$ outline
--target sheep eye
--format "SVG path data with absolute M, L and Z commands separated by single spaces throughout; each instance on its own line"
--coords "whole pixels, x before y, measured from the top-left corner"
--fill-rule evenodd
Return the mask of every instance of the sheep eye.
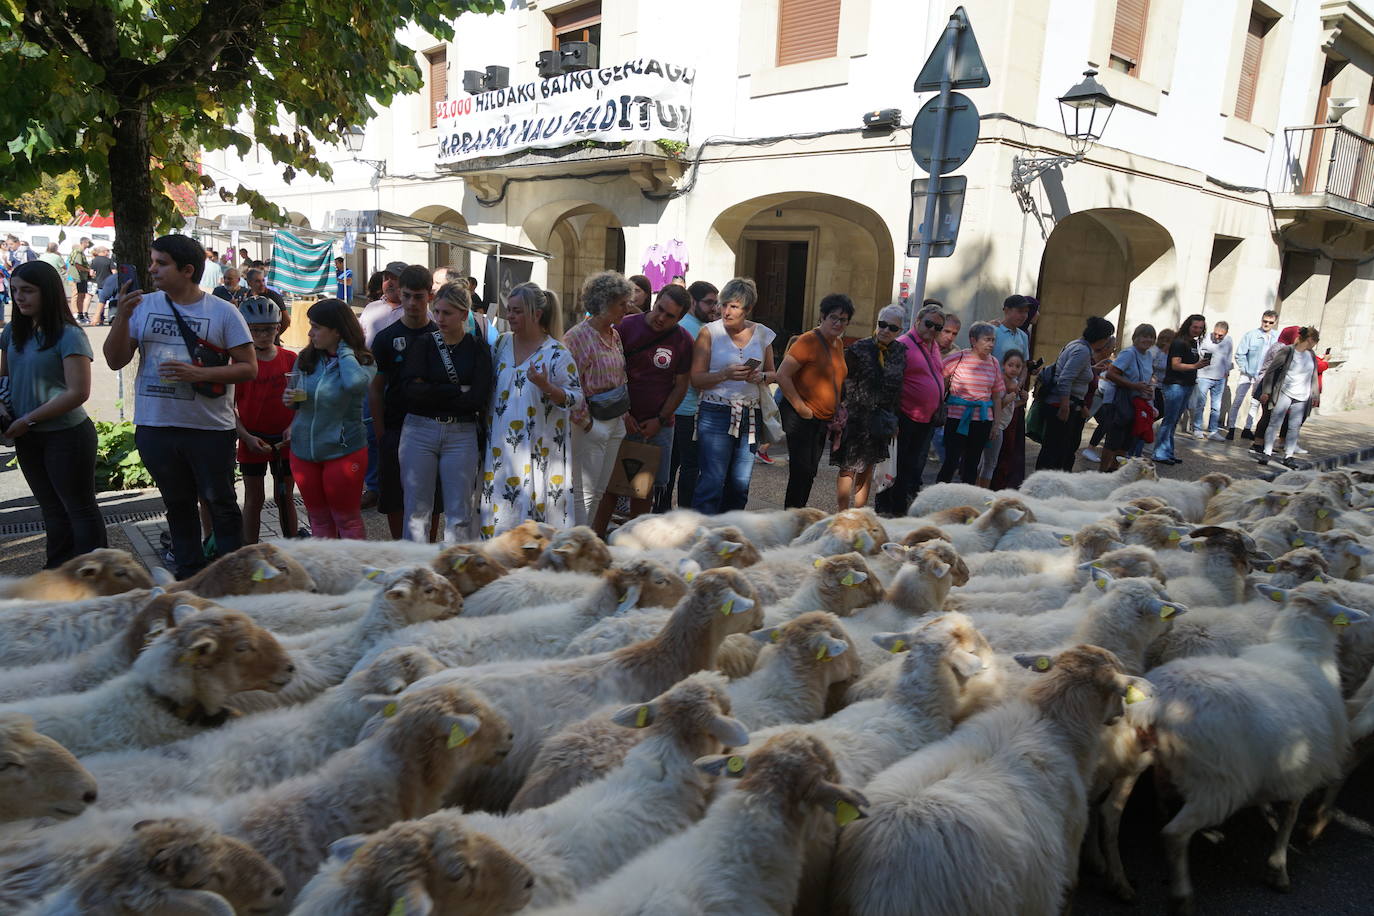
M 12 769 L 24 769 L 23 765 L 17 761 L 8 760 L 6 761 L 0 761 L 0 772 Z
M 128 573 L 127 570 L 120 569 L 115 571 L 114 574 L 117 577 L 127 577 Z
M 236 652 L 241 653 L 249 652 L 253 651 L 253 647 L 249 644 L 244 644 L 236 647 Z
M 435 590 L 433 586 L 425 586 L 423 590 L 425 594 L 432 594 Z

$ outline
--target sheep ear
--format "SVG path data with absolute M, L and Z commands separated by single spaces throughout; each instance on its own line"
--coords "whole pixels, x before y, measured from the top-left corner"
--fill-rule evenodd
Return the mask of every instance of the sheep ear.
M 962 649 L 954 648 L 949 654 L 949 661 L 952 668 L 965 678 L 970 678 L 982 672 L 984 668 L 984 662 L 979 656 Z
M 816 660 L 824 662 L 829 661 L 844 654 L 849 648 L 849 643 L 843 640 L 835 638 L 826 634 L 819 634 L 812 640 L 811 647 L 815 654 Z
M 469 740 L 481 727 L 481 721 L 475 715 L 457 715 L 445 716 L 442 721 L 442 729 L 447 735 L 447 749 L 453 749 L 465 745 Z
M 774 643 L 780 640 L 782 633 L 782 626 L 774 626 L 752 631 L 748 634 L 749 638 L 761 643 Z
M 855 820 L 867 817 L 866 809 L 869 803 L 865 796 L 855 790 L 829 781 L 822 780 L 817 782 L 808 794 L 809 799 L 824 809 L 832 811 L 838 825 L 843 826 Z
M 611 720 L 614 724 L 628 728 L 643 728 L 653 724 L 657 717 L 658 707 L 652 702 L 627 706 L 619 710 L 611 716 Z
M 375 581 L 386 575 L 386 570 L 377 567 L 369 566 L 364 566 L 362 571 L 363 577 L 371 581 Z
M 888 542 L 882 545 L 882 551 L 891 558 L 900 561 L 905 561 L 910 548 L 895 542 Z
M 713 717 L 708 728 L 710 733 L 723 747 L 732 748 L 743 747 L 749 744 L 750 737 L 747 729 L 739 720 L 721 715 Z
M 389 718 L 395 715 L 399 706 L 398 697 L 378 694 L 371 694 L 360 698 L 359 703 L 373 715 L 379 712 L 385 717 Z
M 536 527 L 539 535 L 547 539 L 552 537 L 556 534 L 557 530 L 554 526 L 546 523 L 536 523 Z
M 151 570 L 151 574 L 154 581 L 158 586 L 167 587 L 173 585 L 176 581 L 174 576 L 167 570 L 160 566 L 154 566 Z
M 711 775 L 738 778 L 744 774 L 747 769 L 747 756 L 739 754 L 731 754 L 729 755 L 711 755 L 697 759 L 693 764 L 699 769 Z
M 102 564 L 97 561 L 89 561 L 82 564 L 77 568 L 76 573 L 79 578 L 93 578 L 101 572 Z
M 813 568 L 819 569 L 824 563 L 826 558 L 824 556 L 817 554 L 812 554 L 811 559 Z
M 1143 514 L 1139 507 L 1131 506 L 1119 506 L 1116 511 L 1123 516 L 1133 521 Z
M 1352 541 L 1346 543 L 1346 552 L 1355 556 L 1368 556 L 1371 552 L 1371 548 L 1361 544 Z
M 864 530 L 855 535 L 852 545 L 853 550 L 857 552 L 866 553 L 873 547 L 874 540 L 870 534 Z
M 519 549 L 526 551 L 537 552 L 543 549 L 541 544 L 537 541 L 528 541 L 521 545 Z
M 463 879 L 470 869 L 463 852 L 463 844 L 450 828 L 440 826 L 431 837 L 431 849 L 434 861 L 446 878 L 455 882 Z
M 385 916 L 430 916 L 434 911 L 434 903 L 424 886 L 418 881 L 412 881 L 407 886 L 404 894 L 400 897 L 396 898 Z
M 952 566 L 942 561 L 936 560 L 929 565 L 928 569 L 935 578 L 942 579 L 949 574 Z
M 1013 523 L 1020 521 L 1028 515 L 1026 511 L 1019 508 L 1010 507 L 1005 510 L 1006 518 Z
M 728 590 L 720 607 L 720 613 L 725 616 L 744 614 L 754 608 L 755 602 L 751 599 L 741 596 L 732 590 Z
M 198 638 L 191 644 L 181 658 L 182 661 L 191 662 L 210 655 L 216 651 L 218 643 L 214 637 L 206 635 Z
M 189 604 L 179 604 L 173 607 L 169 615 L 173 623 L 173 626 L 182 626 L 187 620 L 198 612 L 198 608 Z
M 910 650 L 910 633 L 879 633 L 871 636 L 871 641 L 879 647 L 894 654 Z
M 1193 541 L 1180 541 L 1178 545 L 1179 549 L 1184 552 L 1191 553 L 1196 552 L 1196 548 Z
M 263 560 L 258 560 L 255 564 L 250 577 L 252 582 L 261 582 L 276 578 L 282 574 L 278 568 Z
M 1260 583 L 1255 586 L 1258 593 L 1267 598 L 1277 603 L 1285 603 L 1288 590 L 1265 583 Z
M 1049 671 L 1053 668 L 1055 660 L 1053 656 L 1045 654 L 1017 654 L 1012 657 L 1016 662 L 1026 669 L 1041 673 Z
M 1167 538 L 1168 542 L 1180 542 L 1184 536 L 1189 535 L 1189 529 L 1185 527 L 1175 526 L 1169 526 Z
M 1093 582 L 1099 590 L 1105 591 L 1109 583 L 1114 581 L 1115 577 L 1107 570 L 1098 566 L 1094 566 L 1089 569 L 1091 578 Z
M 1332 600 L 1326 604 L 1323 610 L 1335 626 L 1342 627 L 1367 621 L 1370 615 L 1364 611 L 1349 607 Z
M 1156 600 L 1154 604 L 1154 609 L 1158 614 L 1161 619 L 1168 620 L 1176 616 L 1182 616 L 1188 612 L 1188 608 L 1184 605 L 1165 599 L 1160 600 Z
M 641 585 L 637 583 L 632 583 L 626 589 L 625 593 L 620 598 L 615 611 L 616 614 L 624 614 L 636 606 L 640 598 L 642 591 Z
M 367 840 L 367 834 L 353 834 L 336 840 L 329 845 L 327 855 L 330 860 L 346 863 Z
M 678 573 L 686 582 L 691 583 L 697 576 L 701 570 L 700 564 L 696 561 L 686 557 L 682 557 L 678 563 Z
M 1132 705 L 1150 699 L 1154 696 L 1153 684 L 1145 678 L 1132 676 L 1122 676 L 1118 688 L 1118 692 L 1126 705 Z
M 849 570 L 840 579 L 838 584 L 847 587 L 855 587 L 867 581 L 869 577 L 868 573 L 861 570 Z
M 741 543 L 732 541 L 721 541 L 718 546 L 717 551 L 718 556 L 722 558 L 726 558 L 733 555 L 741 549 L 743 545 Z

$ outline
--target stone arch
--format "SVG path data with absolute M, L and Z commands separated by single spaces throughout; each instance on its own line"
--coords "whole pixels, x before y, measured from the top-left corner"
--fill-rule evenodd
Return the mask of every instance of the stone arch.
M 443 267 L 453 267 L 459 269 L 466 276 L 471 274 L 471 253 L 468 249 L 439 240 L 427 243 L 428 250 L 425 263 L 434 268 Z M 462 214 L 447 206 L 440 204 L 433 204 L 420 208 L 411 214 L 412 217 L 443 226 L 449 226 L 468 232 L 468 222 Z
M 570 327 L 580 319 L 581 314 L 576 299 L 583 279 L 593 273 L 607 269 L 623 271 L 625 266 L 625 244 L 622 221 L 614 212 L 599 204 L 584 200 L 562 200 L 539 206 L 527 216 L 521 228 L 529 244 L 554 255 L 548 266 L 547 288 L 557 293 L 562 305 L 564 327 Z
M 850 296 L 856 309 L 849 337 L 870 335 L 879 309 L 890 302 L 895 270 L 894 243 L 885 220 L 868 206 L 839 196 L 803 191 L 793 191 L 760 196 L 729 206 L 716 217 L 707 233 L 704 257 L 691 268 L 695 276 L 709 276 L 716 282 L 730 276 L 752 276 L 759 285 L 760 302 L 755 316 L 778 333 L 777 346 L 783 348 L 792 335 L 816 325 L 819 300 L 829 293 L 842 292 Z
M 1080 334 L 1087 317 L 1097 315 L 1112 321 L 1124 346 L 1133 326 L 1147 321 L 1158 328 L 1178 323 L 1180 285 L 1174 239 L 1163 225 L 1140 213 L 1114 207 L 1073 212 L 1058 223 L 1047 241 L 1041 263 L 1038 291 L 1041 307 L 1033 345 L 1034 354 L 1052 361 L 1064 344 Z

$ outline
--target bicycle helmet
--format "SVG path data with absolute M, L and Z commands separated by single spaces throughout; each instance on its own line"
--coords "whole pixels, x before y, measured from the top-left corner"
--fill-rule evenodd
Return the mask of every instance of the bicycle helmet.
M 249 296 L 239 306 L 239 310 L 247 324 L 279 324 L 281 319 L 281 311 L 277 304 L 269 298 L 260 296 Z

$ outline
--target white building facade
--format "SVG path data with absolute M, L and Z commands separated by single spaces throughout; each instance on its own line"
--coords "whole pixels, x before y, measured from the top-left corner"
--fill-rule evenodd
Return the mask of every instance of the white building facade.
M 691 5 L 648 0 L 524 0 L 497 17 L 462 16 L 452 43 L 408 35 L 427 77 L 423 93 L 399 100 L 367 126 L 362 157 L 386 163 L 381 171 L 334 150 L 335 180 L 283 182 L 264 154 L 205 153 L 208 173 L 254 186 L 304 224 L 323 229 L 338 210 L 385 210 L 547 252 L 551 259 L 531 261 L 532 278 L 559 293 L 569 322 L 581 279 L 598 269 L 651 274 L 667 254 L 687 264 L 687 281 L 754 276 L 762 294 L 755 316 L 786 338 L 815 324 L 819 300 L 831 291 L 850 294 L 858 308 L 852 334 L 868 333 L 878 310 L 903 292 L 913 179 L 925 177 L 910 153 L 910 120 L 929 95 L 913 95 L 912 82 L 953 9 L 919 0 L 703 0 Z M 1127 332 L 1142 321 L 1172 327 L 1194 311 L 1244 334 L 1267 307 L 1280 310 L 1280 324 L 1317 324 L 1332 351 L 1323 404 L 1328 410 L 1374 403 L 1374 141 L 1374 2 L 1367 0 L 969 0 L 966 5 L 992 84 L 966 93 L 981 113 L 979 141 L 959 173 L 969 181 L 958 242 L 951 256 L 931 261 L 927 291 L 965 319 L 996 317 L 1009 293 L 1037 294 L 1043 306 L 1034 349 L 1050 358 L 1093 314 L 1108 317 Z M 1013 158 L 1069 154 L 1057 100 L 1091 67 L 1118 103 L 1101 140 L 1078 162 L 1048 170 L 1019 195 L 1012 187 Z M 522 145 L 520 120 L 571 116 L 623 96 L 621 142 L 592 142 L 588 117 L 560 122 L 570 142 L 547 149 Z M 382 236 L 383 250 L 352 255 L 358 277 L 392 259 L 455 266 L 482 278 L 485 258 L 459 248 Z M 596 46 L 601 68 L 546 97 L 535 67 L 539 54 L 572 40 Z M 462 73 L 508 66 L 510 92 L 485 99 L 462 93 Z M 903 111 L 898 130 L 864 130 L 862 114 L 887 107 Z M 689 78 L 651 85 L 644 61 Z M 490 145 L 455 153 L 465 126 Z M 206 197 L 203 215 L 211 218 L 231 208 Z

